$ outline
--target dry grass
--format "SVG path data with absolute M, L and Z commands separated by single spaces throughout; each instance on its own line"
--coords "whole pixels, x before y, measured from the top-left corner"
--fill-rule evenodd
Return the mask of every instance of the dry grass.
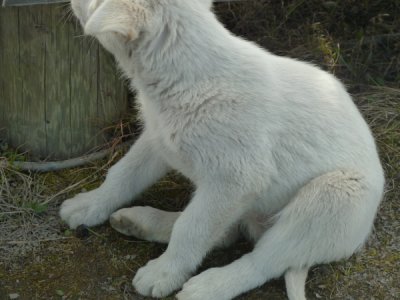
M 225 4 L 218 6 L 217 11 L 228 28 L 237 34 L 251 40 L 255 41 L 275 53 L 295 57 L 314 62 L 327 69 L 354 83 L 360 83 L 386 85 L 398 84 L 400 80 L 399 70 L 400 66 L 400 36 L 399 32 L 400 24 L 400 1 L 380 1 L 358 0 L 343 1 L 293 0 L 289 1 L 255 0 L 250 0 L 240 3 Z
M 21 173 L 17 170 L 10 168 L 5 169 L 1 168 L 0 171 L 0 216 L 2 220 L 14 214 L 23 214 L 27 212 L 33 212 L 35 207 L 42 205 L 44 187 L 43 183 L 37 181 L 34 175 Z
M 0 262 L 11 263 L 15 258 L 20 257 L 39 248 L 41 242 L 56 241 L 65 239 L 58 215 L 58 206 L 61 201 L 79 192 L 96 188 L 103 179 L 106 169 L 120 157 L 121 153 L 115 152 L 106 160 L 99 161 L 89 166 L 57 172 L 47 173 L 22 172 L 16 168 L 0 166 L 0 250 Z
M 39 216 L 48 209 L 45 199 L 44 192 L 46 188 L 43 181 L 33 174 L 25 174 L 13 169 L 7 168 L 0 168 L 0 250 L 0 260 L 5 261 L 14 256 L 23 255 L 28 251 L 32 250 L 31 243 L 35 243 L 38 240 L 49 237 L 47 220 L 41 224 Z

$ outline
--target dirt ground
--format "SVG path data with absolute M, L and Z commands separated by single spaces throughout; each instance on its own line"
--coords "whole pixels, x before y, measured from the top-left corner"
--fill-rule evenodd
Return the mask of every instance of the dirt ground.
M 347 6 L 328 0 L 323 7 L 316 1 L 290 1 L 272 5 L 272 1 L 249 1 L 245 4 L 219 4 L 216 10 L 227 26 L 236 33 L 256 42 L 276 53 L 310 61 L 334 73 L 346 83 L 358 106 L 370 125 L 376 138 L 387 179 L 386 193 L 375 222 L 374 231 L 365 247 L 350 259 L 327 265 L 316 266 L 310 271 L 307 282 L 307 299 L 377 299 L 381 300 L 400 299 L 400 85 L 400 37 L 393 34 L 393 28 L 400 28 L 399 23 L 400 8 L 396 1 L 387 1 L 385 6 L 364 0 Z M 63 200 L 78 192 L 93 189 L 101 183 L 108 167 L 116 161 L 115 157 L 80 168 L 44 174 L 26 173 L 7 168 L 0 169 L 0 299 L 147 299 L 136 294 L 131 285 L 131 281 L 137 269 L 163 252 L 166 246 L 137 240 L 117 233 L 107 224 L 95 228 L 71 231 L 58 218 L 58 207 Z M 181 210 L 190 198 L 192 186 L 177 174 L 171 174 L 143 194 L 134 205 L 148 205 L 172 211 Z M 209 255 L 199 271 L 209 267 L 225 265 L 252 249 L 252 245 L 242 241 L 227 249 L 214 251 Z M 286 299 L 284 283 L 281 277 L 237 298 L 245 300 L 268 299 Z M 0 156 L 8 156 L 0 152 Z
M 57 204 L 50 207 L 44 212 L 30 216 L 25 228 L 24 222 L 1 230 L 7 230 L 10 234 L 0 245 L 1 254 L 0 271 L 0 299 L 9 299 L 10 295 L 18 294 L 20 299 L 147 299 L 136 294 L 131 285 L 131 281 L 136 270 L 150 259 L 157 257 L 165 250 L 165 246 L 137 240 L 118 234 L 107 224 L 91 229 L 87 232 L 72 232 L 63 225 L 57 215 Z M 366 248 L 348 260 L 328 265 L 317 266 L 312 269 L 308 277 L 307 288 L 308 299 L 397 299 L 400 294 L 400 280 L 399 223 L 398 219 L 399 207 L 396 195 L 389 192 L 380 210 L 376 223 L 375 231 Z M 190 196 L 191 187 L 186 181 L 174 175 L 166 179 L 145 193 L 137 203 L 139 205 L 147 204 L 168 210 L 181 208 Z M 243 240 L 229 249 L 215 251 L 206 259 L 200 271 L 212 266 L 219 266 L 227 264 L 252 249 L 250 245 Z M 284 283 L 282 277 L 236 299 L 286 299 Z M 60 174 L 60 182 L 69 180 Z

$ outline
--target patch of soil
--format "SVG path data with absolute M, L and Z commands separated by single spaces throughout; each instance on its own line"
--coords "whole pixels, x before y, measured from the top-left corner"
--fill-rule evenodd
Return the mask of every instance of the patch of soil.
M 146 242 L 123 236 L 113 230 L 107 224 L 89 230 L 89 237 L 77 238 L 74 232 L 67 230 L 57 217 L 55 210 L 50 210 L 46 216 L 40 216 L 41 220 L 48 218 L 52 227 L 52 239 L 37 241 L 29 251 L 8 252 L 11 259 L 0 261 L 0 299 L 9 299 L 9 294 L 18 294 L 20 299 L 147 299 L 135 293 L 131 281 L 137 269 L 145 264 L 149 260 L 157 257 L 166 249 L 165 245 Z M 398 224 L 393 209 L 395 204 L 391 193 L 383 204 L 376 222 L 376 231 L 363 251 L 348 260 L 328 265 L 316 266 L 310 272 L 307 284 L 308 299 L 395 299 L 400 293 L 399 285 L 400 279 L 399 269 L 400 265 Z M 145 197 L 151 205 L 163 208 L 180 207 L 186 202 L 190 194 L 190 186 L 184 181 L 180 184 L 175 180 L 167 180 L 168 184 L 163 182 L 147 192 L 139 203 L 143 203 Z M 207 257 L 199 272 L 210 267 L 225 265 L 251 250 L 252 246 L 243 241 L 227 249 L 216 250 Z M 275 299 L 280 300 L 287 299 L 283 279 L 279 278 L 237 298 L 243 300 Z M 22 244 L 11 245 L 14 250 L 20 247 L 27 248 Z M 174 196 L 181 195 L 174 201 L 170 198 Z M 160 198 L 167 199 L 167 202 L 160 202 Z M 164 299 L 175 299 L 172 296 Z

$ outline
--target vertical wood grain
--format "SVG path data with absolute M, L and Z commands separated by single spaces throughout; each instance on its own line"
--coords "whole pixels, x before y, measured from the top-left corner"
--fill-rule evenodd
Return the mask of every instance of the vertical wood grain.
M 0 9 L 0 80 L 1 84 L 0 105 L 0 136 L 10 144 L 19 145 L 23 142 L 23 137 L 19 135 L 19 126 L 20 122 L 18 118 L 21 102 L 21 77 L 19 71 L 19 26 L 18 9 Z
M 71 155 L 80 152 L 84 149 L 88 150 L 95 147 L 99 141 L 99 136 L 95 129 L 97 116 L 98 66 L 98 44 L 85 37 L 82 37 L 82 29 L 77 25 L 71 29 L 70 40 L 70 65 L 71 71 L 70 76 L 71 92 L 70 103 L 71 117 L 70 121 L 71 135 L 71 139 L 73 143 L 71 146 Z
M 113 58 L 102 50 L 96 41 L 82 36 L 82 29 L 74 19 L 65 21 L 65 9 L 58 5 L 42 5 L 38 6 L 0 8 L 0 138 L 5 137 L 14 148 L 29 151 L 34 158 L 64 159 L 79 156 L 105 143 L 100 127 L 118 119 L 126 112 L 128 105 L 127 90 L 117 72 Z
M 46 52 L 45 36 L 47 32 L 42 20 L 42 12 L 43 6 L 37 7 L 19 7 L 19 14 L 20 63 L 19 66 L 22 79 L 22 94 L 21 113 L 19 117 L 19 121 L 20 129 L 18 134 L 24 137 L 23 148 L 30 152 L 43 154 L 47 153 L 46 142 L 46 132 L 45 119 L 46 115 L 45 108 L 45 75 L 46 61 L 45 50 Z
M 45 79 L 46 101 L 45 105 L 46 113 L 46 144 L 48 156 L 53 157 L 69 157 L 72 144 L 70 130 L 71 107 L 70 106 L 70 55 L 69 51 L 70 33 L 70 26 L 65 21 L 66 8 L 62 6 L 47 6 L 43 13 L 43 18 L 45 21 L 46 26 L 49 30 L 46 36 L 46 58 Z
M 122 118 L 127 112 L 127 91 L 124 87 L 124 83 L 121 77 L 121 72 L 117 70 L 116 63 L 112 55 L 108 53 L 100 46 L 99 57 L 99 75 L 98 82 L 99 80 L 98 101 L 98 117 L 105 126 L 109 126 Z

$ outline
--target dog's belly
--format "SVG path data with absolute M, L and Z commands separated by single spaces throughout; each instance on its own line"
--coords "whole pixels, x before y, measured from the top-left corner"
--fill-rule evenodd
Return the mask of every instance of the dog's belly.
M 259 239 L 264 233 L 269 228 L 273 225 L 273 216 L 258 212 L 253 211 L 248 213 L 241 219 L 240 223 L 240 227 L 241 231 L 245 236 L 245 237 L 254 242 L 258 241 Z
M 298 184 L 293 184 L 290 189 L 283 181 L 275 181 L 273 185 L 269 187 L 260 194 L 246 213 L 245 213 L 241 219 L 240 224 L 243 234 L 251 240 L 255 242 L 274 224 L 276 215 L 288 204 L 301 186 Z

